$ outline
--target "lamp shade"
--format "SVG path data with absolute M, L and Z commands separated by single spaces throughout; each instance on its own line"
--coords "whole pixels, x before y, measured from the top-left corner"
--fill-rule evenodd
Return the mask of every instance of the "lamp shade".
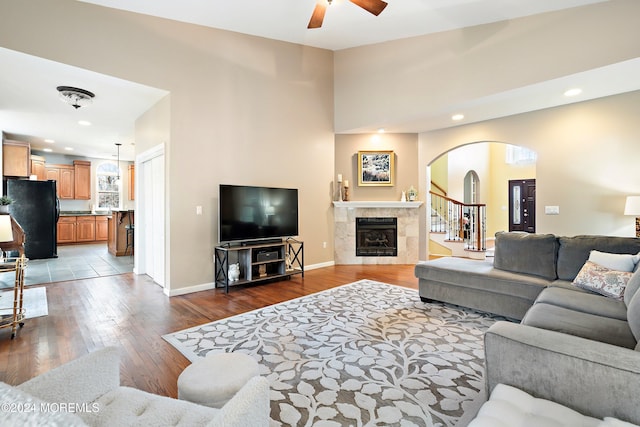
M 0 215 L 0 242 L 9 242 L 13 241 L 12 224 L 10 215 Z
M 627 196 L 626 201 L 624 213 L 624 215 L 627 215 L 640 216 L 640 196 Z

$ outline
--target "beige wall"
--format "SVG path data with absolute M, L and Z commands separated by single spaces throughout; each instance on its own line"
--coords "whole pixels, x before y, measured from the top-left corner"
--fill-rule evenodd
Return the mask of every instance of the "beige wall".
M 418 134 L 379 134 L 339 134 L 335 136 L 335 174 L 343 174 L 343 179 L 350 182 L 350 200 L 367 201 L 399 201 L 403 191 L 407 191 L 411 185 L 417 190 L 419 186 L 417 157 L 418 151 Z M 394 151 L 395 159 L 395 170 L 394 185 L 386 187 L 368 186 L 358 187 L 358 177 L 357 152 L 367 150 Z M 418 199 L 425 201 L 425 194 L 418 193 Z M 334 182 L 338 176 L 334 176 Z
M 340 133 L 351 133 L 365 129 L 390 128 L 395 124 L 424 123 L 421 111 L 440 111 L 439 121 L 461 111 L 451 111 L 452 106 L 464 105 L 471 106 L 469 101 L 612 64 L 637 58 L 640 50 L 640 25 L 636 24 L 640 12 L 640 0 L 617 0 L 517 19 L 338 51 L 335 55 L 335 130 Z
M 167 95 L 136 120 L 135 127 L 135 134 L 136 152 L 139 154 L 147 151 L 159 145 L 169 145 L 171 132 L 171 96 Z
M 444 153 L 444 155 L 435 160 L 430 166 L 431 170 L 430 178 L 431 186 L 430 190 L 435 192 L 439 194 L 448 193 L 448 155 Z M 433 185 L 434 183 L 437 187 Z
M 462 144 L 475 142 L 498 141 L 527 147 L 537 152 L 538 158 L 536 169 L 537 232 L 566 235 L 595 234 L 634 236 L 634 220 L 623 215 L 625 196 L 640 194 L 640 170 L 637 166 L 637 160 L 640 156 L 640 145 L 637 140 L 640 133 L 640 91 L 630 93 L 464 126 L 420 134 L 420 171 L 424 189 L 428 178 L 427 165 L 442 154 Z M 544 205 L 560 206 L 560 215 L 544 215 Z M 422 240 L 421 247 L 426 248 L 426 240 Z M 425 259 L 426 253 L 421 255 L 421 259 Z M 426 231 L 420 236 L 426 238 Z
M 170 134 L 166 146 L 167 212 L 170 248 L 167 264 L 170 292 L 213 282 L 213 248 L 217 241 L 215 226 L 218 184 L 224 183 L 295 187 L 300 193 L 300 234 L 305 242 L 305 261 L 307 265 L 333 261 L 333 252 L 321 244 L 333 239 L 333 228 L 330 184 L 333 179 L 334 153 L 333 120 L 333 52 L 115 10 L 70 0 L 31 0 L 27 2 L 1 2 L 0 46 L 169 91 L 170 95 Z M 198 204 L 205 208 L 202 222 L 194 213 Z
M 464 181 L 466 176 L 469 171 L 473 171 L 478 175 L 480 192 L 478 195 L 478 203 L 486 203 L 489 193 L 489 188 L 483 184 L 489 182 L 490 160 L 488 144 L 468 144 L 448 152 L 448 197 L 464 203 Z

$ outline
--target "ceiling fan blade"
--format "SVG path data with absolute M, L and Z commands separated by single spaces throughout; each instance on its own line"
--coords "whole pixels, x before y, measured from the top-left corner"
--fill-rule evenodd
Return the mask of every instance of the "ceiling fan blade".
M 380 0 L 349 0 L 353 3 L 357 5 L 371 13 L 377 16 L 384 10 L 388 3 L 384 1 Z
M 326 1 L 321 0 L 317 2 L 308 25 L 307 29 L 320 28 L 322 25 L 325 14 L 327 5 Z

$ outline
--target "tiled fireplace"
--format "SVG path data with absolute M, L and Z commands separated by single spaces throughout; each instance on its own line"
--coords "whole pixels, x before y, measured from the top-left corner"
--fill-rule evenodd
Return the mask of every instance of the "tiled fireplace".
M 419 254 L 419 208 L 423 202 L 400 202 L 351 201 L 347 202 L 334 202 L 335 264 L 412 264 L 418 262 Z

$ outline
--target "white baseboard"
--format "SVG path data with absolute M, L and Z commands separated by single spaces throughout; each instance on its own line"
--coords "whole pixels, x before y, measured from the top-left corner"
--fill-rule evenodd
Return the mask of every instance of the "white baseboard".
M 215 282 L 209 282 L 211 283 L 206 283 L 183 288 L 178 289 L 174 289 L 168 292 L 167 293 L 166 288 L 164 293 L 170 297 L 203 291 L 215 289 Z M 305 271 L 328 267 L 334 266 L 336 262 L 332 261 L 328 261 L 330 262 L 321 263 L 305 266 Z
M 197 292 L 208 290 L 215 289 L 215 283 L 211 282 L 209 283 L 201 284 L 183 288 L 173 289 L 167 293 L 166 288 L 164 293 L 170 297 L 187 294 Z
M 335 265 L 335 261 L 327 261 L 329 262 L 315 264 L 311 265 L 305 266 L 305 271 L 334 266 Z

